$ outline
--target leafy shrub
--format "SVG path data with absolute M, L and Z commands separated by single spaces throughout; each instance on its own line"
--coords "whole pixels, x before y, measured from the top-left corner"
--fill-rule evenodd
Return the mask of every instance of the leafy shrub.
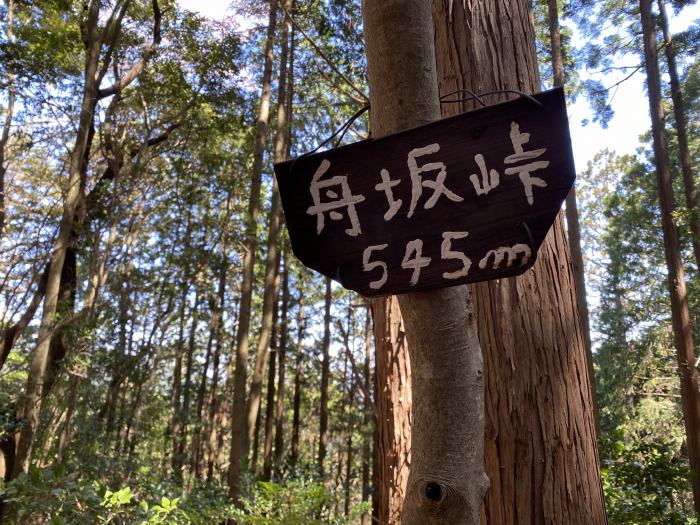
M 601 447 L 602 465 L 601 471 L 607 510 L 610 524 L 630 525 L 653 524 L 676 525 L 688 525 L 697 523 L 693 509 L 690 482 L 690 472 L 686 462 L 676 455 L 671 448 L 662 444 L 624 439 L 620 432 L 612 432 L 602 439 Z
M 75 474 L 66 474 L 60 465 L 51 469 L 31 468 L 27 475 L 22 475 L 5 486 L 0 486 L 0 496 L 5 502 L 9 511 L 8 522 L 23 525 L 47 524 L 56 525 L 92 525 L 101 524 L 124 525 L 207 525 L 221 522 L 232 516 L 232 507 L 227 503 L 225 490 L 209 485 L 198 485 L 184 497 L 172 496 L 183 491 L 175 484 L 141 478 L 134 481 L 133 487 L 125 486 L 112 490 L 100 482 L 82 480 Z
M 342 516 L 333 516 L 332 509 L 334 501 L 333 494 L 320 483 L 304 479 L 290 480 L 284 485 L 272 482 L 259 482 L 253 486 L 249 497 L 242 500 L 243 509 L 235 509 L 234 514 L 240 525 L 343 525 L 357 522 L 360 514 L 366 510 L 363 505 L 355 507 L 348 517 Z

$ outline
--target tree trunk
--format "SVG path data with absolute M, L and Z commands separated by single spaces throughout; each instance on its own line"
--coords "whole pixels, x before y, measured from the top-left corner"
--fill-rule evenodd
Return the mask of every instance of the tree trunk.
M 374 407 L 369 399 L 365 398 L 364 411 L 364 425 L 365 435 L 363 440 L 362 465 L 362 503 L 369 503 L 371 499 L 370 468 L 372 459 L 372 451 L 373 433 L 369 432 L 372 427 L 372 417 L 374 413 Z M 365 392 L 370 392 L 372 383 L 371 376 L 371 312 L 368 305 L 366 315 L 364 331 L 365 339 L 365 356 L 363 372 L 364 376 L 364 386 Z M 361 525 L 371 525 L 371 513 L 368 511 L 362 514 L 361 521 Z
M 401 295 L 398 299 L 404 320 L 411 364 L 413 404 L 411 431 L 412 435 L 410 469 L 401 518 L 403 524 L 433 523 L 478 524 L 481 503 L 488 485 L 483 466 L 484 399 L 482 361 L 475 321 L 466 286 L 457 286 L 436 291 Z M 429 3 L 412 0 L 390 3 L 366 0 L 363 4 L 371 102 L 372 106 L 371 127 L 374 137 L 427 123 L 441 117 L 437 85 L 433 30 Z
M 216 460 L 216 449 L 218 425 L 217 417 L 220 407 L 219 384 L 219 373 L 221 353 L 223 345 L 223 307 L 225 299 L 227 270 L 229 262 L 228 257 L 228 235 L 224 234 L 223 241 L 221 266 L 219 270 L 219 279 L 216 303 L 217 319 L 215 330 L 216 336 L 212 369 L 212 379 L 208 401 L 207 436 L 207 481 L 213 480 L 214 467 Z M 230 194 L 227 203 L 227 213 L 231 204 Z
M 687 129 L 687 119 L 685 113 L 685 107 L 676 62 L 675 51 L 668 23 L 665 4 L 665 0 L 658 0 L 659 17 L 664 39 L 664 50 L 668 66 L 675 121 L 675 126 L 679 151 L 679 157 L 684 186 L 687 207 L 689 212 L 689 224 L 691 232 L 692 245 L 696 266 L 700 270 L 700 215 L 697 208 L 697 190 L 693 173 L 691 158 L 688 144 Z
M 673 219 L 674 207 L 672 180 L 668 156 L 664 124 L 665 115 L 661 96 L 660 75 L 658 65 L 656 33 L 652 12 L 652 0 L 640 0 L 640 8 L 643 37 L 655 161 L 660 204 L 671 307 L 672 320 L 681 387 L 681 401 L 686 433 L 686 443 L 692 475 L 694 502 L 696 515 L 700 517 L 700 398 L 698 387 L 698 374 L 695 362 L 692 331 L 689 314 L 685 281 L 680 248 L 678 231 Z
M 207 383 L 207 375 L 212 359 L 214 344 L 214 340 L 220 333 L 218 330 L 220 323 L 222 313 L 221 306 L 223 302 L 219 303 L 218 298 L 221 293 L 221 287 L 226 285 L 219 279 L 219 290 L 217 296 L 210 298 L 210 318 L 208 330 L 209 334 L 207 340 L 207 344 L 204 362 L 197 392 L 194 420 L 197 424 L 193 437 L 191 459 L 191 471 L 194 478 L 198 480 L 202 478 L 202 464 L 204 452 L 203 439 L 206 429 L 206 421 L 203 420 L 203 414 Z M 213 373 L 218 373 L 218 361 L 216 365 L 217 370 Z
M 183 423 L 182 382 L 182 364 L 185 344 L 184 333 L 186 320 L 185 316 L 190 286 L 190 276 L 189 265 L 187 265 L 181 285 L 180 302 L 178 317 L 179 321 L 178 338 L 175 350 L 170 404 L 172 408 L 172 413 L 170 427 L 170 435 L 172 446 L 171 466 L 174 477 L 178 480 L 182 480 L 182 473 L 183 459 L 179 451 L 179 440 Z M 183 262 L 190 249 L 192 222 L 192 207 L 190 206 L 187 216 L 183 246 Z
M 284 269 L 282 276 L 282 293 L 281 320 L 279 328 L 278 363 L 277 397 L 275 411 L 275 431 L 274 458 L 275 468 L 278 473 L 282 473 L 284 458 L 284 418 L 285 396 L 286 366 L 286 355 L 288 335 L 288 312 L 290 299 L 289 280 L 289 264 L 286 249 L 283 254 Z
M 72 374 L 69 381 L 69 389 L 65 421 L 62 425 L 57 444 L 56 456 L 54 463 L 58 464 L 62 463 L 65 451 L 71 440 L 73 429 L 73 423 L 72 419 L 76 409 L 78 389 L 81 379 L 80 375 Z
M 260 195 L 263 160 L 269 114 L 274 40 L 277 14 L 277 0 L 270 0 L 270 7 L 264 61 L 261 101 L 256 126 L 256 138 L 248 208 L 245 223 L 245 234 L 241 292 L 236 343 L 235 371 L 233 381 L 233 401 L 231 405 L 231 435 L 230 458 L 228 473 L 228 483 L 229 497 L 234 504 L 239 503 L 242 462 L 247 450 L 246 405 L 246 391 L 249 345 L 249 335 L 255 259 L 257 251 L 257 228 L 260 210 Z
M 0 240 L 3 236 L 6 220 L 6 198 L 5 177 L 7 169 L 6 152 L 6 148 L 9 141 L 16 97 L 15 77 L 14 72 L 13 59 L 10 59 L 7 65 L 7 104 L 4 111 L 4 119 L 2 131 L 0 135 Z M 7 0 L 6 13 L 6 42 L 13 46 L 14 40 L 13 34 L 14 24 L 14 0 Z M 0 361 L 0 369 L 2 364 Z
M 567 244 L 560 215 L 541 247 L 534 267 L 520 277 L 480 283 L 471 287 L 484 359 L 486 394 L 485 466 L 491 485 L 486 497 L 483 515 L 486 523 L 510 524 L 521 523 L 543 524 L 606 523 L 598 463 L 594 421 L 585 346 L 579 317 Z M 469 89 L 478 93 L 507 89 L 514 89 L 529 93 L 539 90 L 539 81 L 530 3 L 524 0 L 504 0 L 466 3 L 435 0 L 433 15 L 436 32 L 436 52 L 440 93 L 447 93 L 459 89 Z M 456 113 L 461 109 L 451 105 L 447 108 Z M 475 106 L 464 103 L 462 111 Z M 495 102 L 513 95 L 492 98 Z
M 119 302 L 119 330 L 118 343 L 114 353 L 112 367 L 112 375 L 107 392 L 105 403 L 100 411 L 99 417 L 101 422 L 101 427 L 104 428 L 108 443 L 111 438 L 115 423 L 115 417 L 116 403 L 122 381 L 123 367 L 125 366 L 124 359 L 127 354 L 127 342 L 128 336 L 127 329 L 127 325 L 129 321 L 129 309 L 131 304 L 130 293 L 130 286 L 131 266 L 130 263 L 125 273 L 124 282 L 120 283 Z
M 588 372 L 590 379 L 591 398 L 593 406 L 596 430 L 596 437 L 599 433 L 599 413 L 597 399 L 596 384 L 594 372 L 590 331 L 590 319 L 586 293 L 584 266 L 581 244 L 580 225 L 577 201 L 576 189 L 574 185 L 566 198 L 566 211 L 568 242 L 571 255 L 572 267 L 575 283 L 576 296 L 582 332 L 586 353 Z M 551 60 L 554 87 L 564 87 L 566 82 L 563 59 L 557 0 L 548 0 L 548 14 Z
M 83 92 L 76 139 L 69 158 L 68 177 L 62 215 L 57 236 L 54 242 L 49 270 L 47 277 L 43 312 L 37 338 L 37 345 L 32 354 L 22 415 L 25 424 L 21 427 L 13 469 L 13 478 L 23 472 L 27 472 L 42 399 L 41 395 L 50 358 L 49 354 L 58 304 L 61 276 L 73 229 L 73 221 L 82 202 L 81 168 L 89 143 L 98 93 L 97 77 L 101 46 L 98 31 L 99 2 L 92 0 L 87 11 L 86 34 L 87 44 Z
M 262 479 L 265 481 L 270 481 L 272 474 L 272 456 L 274 419 L 275 397 L 276 364 L 277 360 L 277 315 L 275 315 L 273 332 L 272 336 L 271 351 L 269 356 L 266 401 L 265 426 L 263 457 L 263 474 Z
M 273 176 L 273 183 L 268 223 L 267 256 L 265 268 L 265 284 L 263 296 L 262 321 L 255 359 L 254 369 L 247 406 L 248 441 L 252 440 L 252 427 L 256 419 L 260 406 L 264 373 L 264 368 L 267 358 L 267 352 L 274 323 L 273 318 L 276 307 L 279 288 L 279 234 L 281 223 L 281 202 L 276 180 Z M 274 162 L 278 163 L 286 159 L 286 144 L 287 130 L 286 107 L 288 43 L 288 23 L 283 23 L 281 34 L 281 50 L 280 55 L 277 106 L 277 126 L 274 142 Z M 285 0 L 285 9 L 291 9 L 291 0 Z
M 286 246 L 283 251 L 284 270 L 283 277 L 282 315 L 280 328 L 279 361 L 276 413 L 275 440 L 275 467 L 281 476 L 284 465 L 284 417 L 286 383 L 286 358 L 289 335 L 288 331 L 289 325 L 288 321 L 290 297 L 289 280 L 289 261 Z M 280 118 L 287 120 L 283 128 L 284 134 L 280 147 L 284 146 L 284 160 L 290 157 L 293 116 L 294 72 L 295 32 L 287 17 L 285 21 L 289 43 L 288 62 L 286 81 L 286 114 L 278 112 L 278 123 Z M 293 12 L 294 0 L 288 0 L 285 4 L 285 8 L 289 13 Z M 278 151 L 276 146 L 275 153 Z
M 298 280 L 298 294 L 297 333 L 297 341 L 295 371 L 294 382 L 293 407 L 291 449 L 291 463 L 294 468 L 298 464 L 299 456 L 300 414 L 301 396 L 301 389 L 303 349 L 303 342 L 305 327 L 305 323 L 303 305 L 303 295 L 302 284 Z
M 46 290 L 46 284 L 50 268 L 49 262 L 39 278 L 36 290 L 30 302 L 25 311 L 15 324 L 0 329 L 0 369 L 1 371 L 14 345 L 19 337 L 30 323 L 39 307 L 40 306 Z
M 375 344 L 375 371 L 377 427 L 376 443 L 374 451 L 374 459 L 376 466 L 373 470 L 376 504 L 373 503 L 373 515 L 382 524 L 399 523 L 409 473 L 411 442 L 411 411 L 412 397 L 410 365 L 405 333 L 397 298 L 393 296 L 371 300 L 374 324 Z
M 178 427 L 179 433 L 177 437 L 177 446 L 178 464 L 181 471 L 185 468 L 188 424 L 190 417 L 190 402 L 192 395 L 192 381 L 194 373 L 194 358 L 197 328 L 199 319 L 200 293 L 201 285 L 195 277 L 195 287 L 197 288 L 193 307 L 191 311 L 191 321 L 185 368 L 185 379 L 183 391 L 182 404 L 180 412 L 180 419 Z M 178 474 L 178 479 L 182 476 Z
M 347 429 L 346 446 L 346 457 L 344 483 L 344 516 L 347 518 L 350 512 L 352 476 L 353 450 L 353 428 L 351 427 Z M 350 379 L 345 381 L 350 390 L 349 399 L 349 406 L 353 407 L 354 403 L 355 389 L 355 384 L 351 374 Z
M 320 477 L 323 481 L 325 472 L 324 463 L 326 456 L 328 441 L 328 392 L 330 368 L 330 351 L 331 326 L 331 302 L 332 298 L 331 289 L 331 280 L 326 277 L 325 283 L 324 318 L 324 330 L 322 346 L 322 363 L 320 393 L 320 409 L 319 438 L 317 462 Z
M 262 418 L 261 412 L 258 412 L 254 427 L 254 433 L 252 443 L 252 456 L 249 470 L 253 475 L 257 475 L 257 467 L 259 452 L 259 443 L 260 429 Z

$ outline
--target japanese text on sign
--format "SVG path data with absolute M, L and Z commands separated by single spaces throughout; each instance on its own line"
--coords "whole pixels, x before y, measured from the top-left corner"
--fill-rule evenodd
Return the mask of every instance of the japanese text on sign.
M 275 166 L 294 252 L 305 264 L 366 295 L 406 292 L 515 275 L 531 266 L 540 245 L 573 182 L 574 170 L 562 90 L 554 90 L 535 96 L 542 108 L 522 99 L 468 113 L 385 138 L 362 142 Z

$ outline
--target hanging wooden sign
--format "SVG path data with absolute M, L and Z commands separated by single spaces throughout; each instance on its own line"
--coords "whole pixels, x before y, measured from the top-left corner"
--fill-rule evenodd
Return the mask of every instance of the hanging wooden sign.
M 305 265 L 366 296 L 405 293 L 518 275 L 532 266 L 538 250 L 574 182 L 575 174 L 563 89 L 556 89 L 532 96 L 540 105 L 524 97 L 445 119 L 379 139 L 371 139 L 274 165 L 293 251 Z

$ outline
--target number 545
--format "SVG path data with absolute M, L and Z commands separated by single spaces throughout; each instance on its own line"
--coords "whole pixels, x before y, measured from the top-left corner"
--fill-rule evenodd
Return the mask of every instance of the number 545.
M 443 273 L 443 278 L 452 280 L 466 276 L 472 264 L 470 259 L 462 252 L 453 250 L 451 244 L 453 240 L 462 239 L 468 237 L 468 232 L 442 232 L 443 240 L 441 246 L 441 260 L 456 260 L 462 262 L 462 268 L 456 271 Z M 406 243 L 405 253 L 401 265 L 402 269 L 413 269 L 409 284 L 414 287 L 418 282 L 422 268 L 429 266 L 432 258 L 423 256 L 423 241 L 419 238 Z M 368 246 L 363 253 L 363 270 L 368 273 L 378 269 L 382 270 L 381 277 L 369 283 L 370 289 L 379 290 L 388 280 L 388 268 L 386 263 L 380 260 L 369 261 L 374 253 L 387 249 L 388 244 Z

